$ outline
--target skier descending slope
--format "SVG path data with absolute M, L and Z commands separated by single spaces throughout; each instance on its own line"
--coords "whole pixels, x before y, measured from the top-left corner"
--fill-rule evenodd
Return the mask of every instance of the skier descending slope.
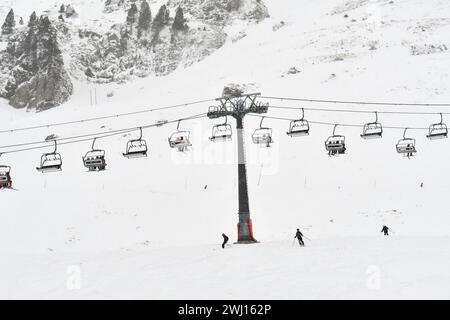
M 304 246 L 303 238 L 302 240 L 303 235 L 297 227 L 297 229 L 296 234 L 294 238 L 294 239 L 297 238 L 300 246 Z
M 224 249 L 226 244 L 227 244 L 227 243 L 229 239 L 224 233 L 222 235 L 224 239 L 222 244 L 222 248 Z
M 388 227 L 384 225 L 381 231 L 382 232 L 383 232 L 385 236 L 388 236 L 389 234 L 389 229 Z

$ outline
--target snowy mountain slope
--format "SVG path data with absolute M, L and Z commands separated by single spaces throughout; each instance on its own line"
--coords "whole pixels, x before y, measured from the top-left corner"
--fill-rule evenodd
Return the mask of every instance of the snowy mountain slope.
M 238 298 L 281 298 L 366 297 L 363 277 L 347 293 L 334 286 L 313 288 L 319 277 L 332 277 L 344 287 L 355 270 L 364 273 L 371 264 L 377 264 L 389 273 L 390 284 L 385 291 L 375 291 L 375 297 L 415 297 L 435 292 L 438 297 L 447 297 L 441 289 L 449 282 L 445 269 L 431 267 L 448 263 L 448 248 L 445 244 L 448 234 L 447 183 L 448 141 L 427 141 L 424 131 L 409 131 L 417 140 L 418 156 L 408 161 L 395 153 L 395 144 L 404 132 L 400 130 L 386 130 L 383 140 L 362 142 L 359 129 L 338 127 L 338 132 L 347 135 L 348 155 L 336 159 L 327 157 L 323 144 L 333 127 L 312 125 L 310 137 L 291 139 L 285 135 L 288 122 L 266 119 L 265 124 L 274 128 L 274 146 L 267 151 L 251 144 L 250 134 L 259 124 L 259 118 L 248 117 L 245 122 L 249 165 L 250 204 L 256 238 L 262 242 L 255 248 L 234 246 L 225 256 L 204 257 L 223 232 L 236 239 L 237 206 L 236 169 L 231 160 L 235 160 L 235 141 L 223 145 L 211 144 L 208 138 L 213 120 L 182 122 L 182 127 L 192 130 L 193 148 L 188 154 L 180 154 L 168 148 L 167 138 L 176 126 L 172 125 L 143 131 L 150 146 L 150 156 L 145 159 L 128 160 L 120 156 L 129 137 L 114 137 L 98 141 L 98 146 L 107 149 L 108 171 L 97 174 L 85 172 L 80 159 L 90 147 L 90 142 L 59 147 L 64 162 L 63 173 L 43 175 L 35 171 L 41 151 L 1 156 L 1 162 L 11 164 L 15 187 L 20 191 L 2 190 L 0 196 L 7 209 L 0 212 L 0 250 L 11 258 L 1 266 L 2 270 L 33 268 L 25 276 L 19 271 L 2 294 L 11 297 L 117 297 L 125 285 L 124 274 L 131 275 L 128 296 L 163 298 L 198 297 L 188 293 L 192 288 L 188 281 L 168 281 L 166 276 L 181 272 L 175 265 L 186 263 L 194 280 L 202 271 L 209 270 L 207 279 L 213 278 L 224 259 L 229 263 L 244 254 L 263 267 L 247 264 L 243 275 L 259 280 L 237 288 L 240 278 L 233 278 L 233 267 L 220 274 L 215 287 L 202 282 L 198 285 L 215 293 L 213 297 L 235 297 L 218 291 L 225 279 Z M 224 47 L 197 64 L 176 71 L 165 77 L 138 79 L 126 84 L 96 85 L 98 105 L 91 107 L 89 95 L 94 86 L 74 80 L 74 96 L 64 106 L 37 114 L 16 110 L 0 105 L 0 125 L 6 129 L 96 116 L 217 97 L 226 83 L 254 83 L 264 95 L 373 101 L 424 102 L 450 102 L 449 89 L 450 55 L 445 49 L 417 55 L 413 48 L 448 46 L 448 1 L 319 1 L 266 1 L 271 17 L 247 30 L 247 36 L 236 42 L 229 40 Z M 1 145 L 40 140 L 52 133 L 64 136 L 112 129 L 153 123 L 160 119 L 173 119 L 205 112 L 209 104 L 205 104 L 94 123 L 0 135 Z M 85 265 L 88 290 L 75 293 L 64 290 L 65 265 Z M 384 125 L 425 127 L 439 120 L 438 116 L 379 116 Z M 311 120 L 358 124 L 373 120 L 373 116 L 310 112 L 305 115 Z M 297 226 L 313 241 L 305 256 L 301 253 L 292 261 L 291 239 Z M 382 224 L 388 224 L 396 233 L 393 240 L 377 238 Z M 401 276 L 399 271 L 418 262 L 415 258 L 423 254 L 428 262 Z M 406 278 L 417 276 L 424 272 L 409 294 L 403 286 Z M 326 105 L 271 101 L 275 105 L 337 107 Z M 270 111 L 270 116 L 299 117 L 296 111 Z M 280 269 L 280 263 L 271 261 L 282 261 L 304 269 L 301 277 L 295 268 Z M 292 290 L 267 292 L 264 288 L 275 284 Z M 357 264 L 348 261 L 348 256 L 366 256 Z M 336 243 L 351 251 L 341 256 Z M 19 284 L 33 279 L 33 290 Z M 302 72 L 295 74 L 286 74 L 293 65 Z M 335 266 L 314 271 L 319 264 Z M 279 259 L 267 259 L 279 250 Z M 433 113 L 446 110 L 442 108 L 429 108 Z M 188 244 L 193 245 L 186 254 L 182 253 Z M 306 289 L 295 281 L 308 282 Z M 351 105 L 343 107 L 373 109 Z M 284 20 L 284 26 L 272 30 Z M 395 108 L 377 107 L 377 111 Z M 105 95 L 113 90 L 112 99 Z M 174 261 L 172 255 L 182 255 Z M 166 280 L 154 281 L 154 276 Z

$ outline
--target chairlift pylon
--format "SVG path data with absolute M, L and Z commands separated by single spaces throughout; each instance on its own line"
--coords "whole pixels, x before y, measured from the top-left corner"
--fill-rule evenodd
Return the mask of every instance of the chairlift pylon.
M 296 120 L 292 120 L 290 123 L 289 130 L 287 133 L 288 136 L 293 137 L 297 137 L 309 135 L 309 129 L 310 129 L 308 121 L 304 118 L 304 108 L 301 108 L 302 112 L 302 116 L 301 119 Z
M 252 137 L 253 143 L 258 144 L 264 147 L 271 147 L 269 146 L 273 143 L 272 134 L 272 129 L 267 127 L 263 127 L 262 125 L 265 117 L 263 116 L 260 123 L 260 128 L 256 129 L 253 134 Z
M 225 123 L 221 124 L 217 124 L 213 126 L 212 131 L 212 135 L 209 139 L 214 142 L 221 141 L 228 141 L 232 139 L 232 129 L 231 125 L 227 123 L 227 116 L 225 116 Z
M 90 171 L 101 171 L 105 170 L 106 166 L 105 155 L 105 151 L 100 149 L 95 149 L 95 143 L 97 138 L 94 138 L 92 144 L 91 150 L 87 152 L 85 156 L 82 158 L 84 166 Z
M 126 148 L 126 152 L 122 155 L 128 159 L 132 158 L 147 157 L 147 153 L 148 149 L 146 141 L 142 139 L 142 127 L 139 127 L 140 133 L 140 135 L 138 139 L 129 140 L 127 143 Z
M 54 143 L 54 151 L 50 153 L 45 153 L 41 156 L 40 165 L 41 166 L 37 167 L 35 168 L 42 173 L 54 172 L 63 170 L 62 169 L 62 160 L 61 156 L 57 151 L 57 141 L 53 139 Z
M 179 152 L 183 152 L 187 150 L 192 145 L 190 141 L 190 132 L 185 130 L 183 131 L 179 130 L 181 119 L 178 122 L 177 127 L 177 131 L 172 134 L 168 139 L 170 148 L 177 148 Z
M 336 156 L 340 154 L 345 154 L 346 149 L 345 140 L 345 136 L 341 135 L 337 135 L 336 136 L 335 131 L 337 127 L 339 125 L 335 123 L 333 131 L 333 135 L 327 138 L 325 142 L 325 147 L 328 152 L 329 157 L 330 156 Z
M 433 124 L 429 126 L 429 134 L 428 132 L 427 137 L 431 140 L 441 139 L 449 137 L 448 136 L 448 130 L 447 126 L 443 121 L 443 117 L 441 112 L 440 115 L 440 122 L 438 123 Z
M 413 138 L 407 138 L 406 136 L 406 132 L 408 128 L 405 128 L 404 131 L 402 140 L 401 138 L 396 145 L 396 149 L 399 154 L 403 154 L 404 156 L 409 158 L 415 155 L 416 151 L 417 153 L 416 146 L 416 140 Z
M 375 112 L 375 121 L 373 122 L 366 123 L 363 128 L 363 132 L 360 136 L 364 139 L 372 139 L 381 138 L 383 133 L 383 129 L 382 124 L 378 122 L 378 114 L 379 113 Z
M 0 189 L 8 189 L 12 188 L 12 181 L 10 171 L 11 173 L 11 167 L 6 165 L 0 165 Z M 3 153 L 0 153 L 0 158 L 2 154 Z

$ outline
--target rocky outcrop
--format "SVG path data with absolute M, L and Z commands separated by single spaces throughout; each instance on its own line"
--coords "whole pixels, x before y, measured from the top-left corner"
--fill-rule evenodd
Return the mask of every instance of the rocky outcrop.
M 100 37 L 83 37 L 78 50 L 72 54 L 72 66 L 78 69 L 74 74 L 84 77 L 86 70 L 90 70 L 88 80 L 102 83 L 114 81 L 123 82 L 134 76 L 143 77 L 150 75 L 164 76 L 170 73 L 179 67 L 186 67 L 203 59 L 224 45 L 228 37 L 224 28 L 238 19 L 246 20 L 250 23 L 258 22 L 268 17 L 268 11 L 262 0 L 170 0 L 159 8 L 150 8 L 151 1 L 110 0 L 105 2 L 105 12 L 120 10 L 125 12 L 123 23 L 112 26 L 109 32 L 105 33 Z M 152 12 L 156 13 L 152 19 Z M 110 41 L 114 35 L 114 41 Z
M 241 84 L 231 83 L 226 85 L 223 89 L 222 93 L 222 97 L 227 98 L 234 98 L 242 96 L 244 94 L 256 93 L 257 89 L 256 85 L 252 83 L 250 84 Z
M 37 19 L 32 16 L 30 20 L 28 28 L 10 37 L 8 44 L 7 51 L 2 54 L 3 58 L 1 64 L 5 63 L 11 68 L 6 83 L 0 92 L 1 97 L 7 98 L 12 106 L 18 108 L 34 108 L 40 111 L 59 105 L 68 100 L 72 93 L 73 87 L 68 74 L 64 67 L 63 58 L 57 42 L 57 37 L 56 30 L 46 16 Z

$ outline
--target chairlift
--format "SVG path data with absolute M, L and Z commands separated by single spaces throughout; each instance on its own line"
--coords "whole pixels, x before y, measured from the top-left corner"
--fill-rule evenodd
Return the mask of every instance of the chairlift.
M 62 160 L 61 156 L 57 151 L 57 141 L 53 139 L 55 148 L 53 152 L 49 153 L 44 153 L 41 157 L 40 166 L 35 168 L 42 173 L 61 171 L 62 169 Z
M 406 138 L 406 132 L 408 128 L 405 128 L 403 136 L 403 138 L 399 140 L 397 144 L 396 145 L 396 149 L 399 154 L 403 154 L 405 156 L 409 158 L 414 155 L 417 151 L 415 147 L 416 142 L 415 139 L 411 138 Z
M 273 143 L 272 134 L 272 129 L 267 127 L 263 127 L 262 124 L 265 117 L 262 117 L 260 124 L 260 128 L 256 129 L 253 134 L 252 137 L 253 143 L 258 144 L 264 147 L 270 147 L 270 144 Z
M 187 150 L 192 145 L 190 141 L 190 132 L 188 131 L 183 131 L 179 130 L 179 126 L 181 121 L 179 119 L 177 127 L 177 131 L 170 136 L 168 140 L 171 148 L 177 148 L 179 152 L 183 152 Z
M 139 139 L 135 139 L 128 141 L 126 147 L 126 152 L 122 155 L 128 159 L 132 158 L 147 157 L 147 152 L 148 150 L 146 141 L 142 139 L 142 129 L 140 126 L 139 131 L 140 129 L 140 135 Z
M 336 128 L 339 124 L 335 124 L 333 131 L 333 135 L 329 137 L 328 138 L 325 142 L 325 147 L 328 152 L 329 157 L 330 156 L 336 156 L 340 154 L 345 154 L 346 149 L 345 142 L 345 136 L 341 135 L 336 135 L 335 132 Z
M 209 139 L 214 142 L 221 141 L 228 141 L 232 139 L 232 129 L 231 125 L 227 123 L 227 116 L 225 116 L 225 123 L 221 124 L 214 125 L 212 129 L 212 135 Z
M 94 138 L 92 144 L 92 150 L 87 152 L 85 156 L 82 158 L 84 166 L 90 171 L 101 171 L 105 170 L 106 166 L 105 155 L 105 151 L 100 149 L 95 149 L 94 146 L 97 138 Z
M 6 165 L 0 165 L 0 189 L 8 188 L 12 188 L 12 183 L 11 174 L 10 176 L 11 167 Z M 0 156 L 2 155 L 0 152 Z
M 441 139 L 449 137 L 448 136 L 448 130 L 447 126 L 443 121 L 442 113 L 440 113 L 441 121 L 438 123 L 430 125 L 429 130 L 427 137 L 431 140 Z
M 289 130 L 286 134 L 291 137 L 296 137 L 309 135 L 309 125 L 308 121 L 304 118 L 304 108 L 302 108 L 302 118 L 298 120 L 294 120 L 290 122 Z
M 380 138 L 382 137 L 383 129 L 382 124 L 378 122 L 378 114 L 376 111 L 375 114 L 376 118 L 374 122 L 366 123 L 363 128 L 363 132 L 360 136 L 364 139 L 373 139 Z

